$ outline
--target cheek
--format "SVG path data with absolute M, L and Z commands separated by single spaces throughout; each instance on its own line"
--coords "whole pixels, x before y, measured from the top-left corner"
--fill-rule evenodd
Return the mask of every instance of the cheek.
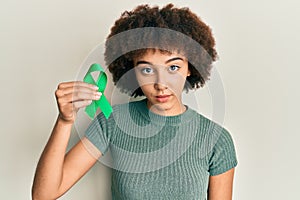
M 186 77 L 181 74 L 176 74 L 178 75 L 175 75 L 169 78 L 168 83 L 169 87 L 176 91 L 182 91 L 182 90 L 184 86 L 186 81 Z
M 154 84 L 155 82 L 155 77 L 153 76 L 144 76 L 140 74 L 136 74 L 136 78 L 139 85 L 141 87 L 145 85 Z
M 151 93 L 154 89 L 152 88 L 154 88 L 153 85 L 149 84 L 144 85 L 140 86 L 141 89 L 146 96 Z

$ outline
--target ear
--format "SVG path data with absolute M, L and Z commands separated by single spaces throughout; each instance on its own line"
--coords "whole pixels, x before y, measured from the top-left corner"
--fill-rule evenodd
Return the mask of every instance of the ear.
M 187 77 L 188 76 L 192 75 L 191 74 L 190 70 L 188 69 Z

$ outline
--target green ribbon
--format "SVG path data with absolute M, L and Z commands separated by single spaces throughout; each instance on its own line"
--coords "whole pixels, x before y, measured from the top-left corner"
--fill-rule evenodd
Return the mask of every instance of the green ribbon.
M 92 103 L 85 108 L 85 111 L 90 118 L 93 119 L 95 115 L 98 108 L 100 108 L 107 120 L 111 114 L 113 110 L 110 104 L 107 99 L 104 95 L 104 91 L 106 87 L 107 83 L 107 75 L 106 75 L 104 70 L 99 64 L 95 63 L 96 64 L 92 64 L 89 69 L 83 80 L 85 82 L 91 84 L 97 85 L 99 89 L 97 90 L 102 93 L 102 94 L 99 100 L 93 100 Z M 91 74 L 92 72 L 96 72 L 94 71 L 100 71 L 97 81 L 94 80 Z

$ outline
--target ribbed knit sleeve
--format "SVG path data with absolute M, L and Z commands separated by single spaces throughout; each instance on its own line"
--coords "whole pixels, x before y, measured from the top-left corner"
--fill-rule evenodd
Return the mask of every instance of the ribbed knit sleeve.
M 107 120 L 101 112 L 91 123 L 87 129 L 86 128 L 86 132 L 85 136 L 95 147 L 99 149 L 99 150 L 102 154 L 103 155 L 107 152 L 111 138 L 111 131 L 109 131 L 109 124 L 111 120 Z
M 237 164 L 237 160 L 236 153 L 234 145 L 233 140 L 230 134 L 226 129 L 222 128 L 222 131 L 217 141 L 212 150 L 211 155 L 209 161 L 209 172 L 211 176 L 217 175 L 223 173 L 236 166 Z

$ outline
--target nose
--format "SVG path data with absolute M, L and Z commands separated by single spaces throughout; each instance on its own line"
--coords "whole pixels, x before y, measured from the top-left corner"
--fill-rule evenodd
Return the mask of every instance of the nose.
M 168 88 L 167 83 L 166 77 L 167 78 L 163 72 L 159 72 L 158 74 L 157 72 L 156 80 L 154 85 L 155 89 L 160 90 L 164 90 Z
M 168 88 L 167 85 L 166 85 L 159 83 L 155 83 L 154 86 L 156 90 L 162 90 L 162 91 Z

